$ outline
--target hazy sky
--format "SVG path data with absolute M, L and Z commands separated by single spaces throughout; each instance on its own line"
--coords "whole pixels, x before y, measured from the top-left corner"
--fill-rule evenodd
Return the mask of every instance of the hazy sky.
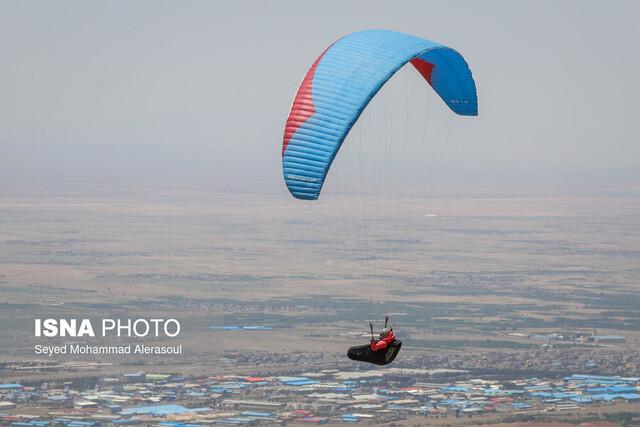
M 283 127 L 294 92 L 312 61 L 330 42 L 351 31 L 373 28 L 392 29 L 432 39 L 458 49 L 469 62 L 478 86 L 480 116 L 458 134 L 456 157 L 449 159 L 447 170 L 475 181 L 523 177 L 560 181 L 599 182 L 613 190 L 622 183 L 640 183 L 640 84 L 638 2 L 538 1 L 288 1 L 153 1 L 81 1 L 39 2 L 1 1 L 0 19 L 0 190 L 11 190 L 27 184 L 60 190 L 70 183 L 86 180 L 107 185 L 141 185 L 148 182 L 253 187 L 275 192 L 284 191 L 280 173 L 280 150 Z

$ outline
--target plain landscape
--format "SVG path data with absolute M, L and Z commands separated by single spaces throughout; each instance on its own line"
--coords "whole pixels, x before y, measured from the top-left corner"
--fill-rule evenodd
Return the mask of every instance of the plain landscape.
M 339 195 L 322 205 L 283 203 L 280 196 L 220 194 L 184 196 L 157 194 L 144 198 L 77 197 L 9 198 L 2 199 L 3 229 L 0 244 L 2 264 L 1 323 L 15 327 L 2 329 L 3 358 L 31 353 L 32 312 L 46 313 L 54 317 L 87 315 L 161 313 L 185 319 L 185 333 L 210 333 L 209 325 L 268 324 L 274 337 L 285 336 L 289 350 L 321 349 L 338 354 L 354 340 L 339 334 L 366 330 L 368 320 L 379 321 L 384 313 L 390 313 L 397 330 L 407 341 L 406 355 L 415 352 L 482 348 L 490 350 L 531 349 L 545 343 L 521 337 L 564 332 L 626 336 L 628 346 L 637 347 L 640 313 L 637 301 L 640 252 L 639 199 L 631 197 L 551 198 L 433 198 L 426 213 L 422 203 L 403 202 L 391 213 L 396 225 L 381 227 L 379 218 L 362 230 L 361 212 L 342 207 Z M 255 340 L 249 334 L 224 335 L 224 348 L 268 349 L 272 342 L 279 349 L 282 339 Z

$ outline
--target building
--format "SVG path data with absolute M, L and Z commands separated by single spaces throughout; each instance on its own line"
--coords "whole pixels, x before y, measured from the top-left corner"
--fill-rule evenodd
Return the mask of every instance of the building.
M 6 401 L 0 401 L 0 411 L 14 409 L 16 408 L 16 404 L 12 402 Z
M 597 343 L 608 344 L 613 344 L 624 343 L 626 342 L 626 338 L 624 336 L 616 335 L 592 335 L 589 340 Z

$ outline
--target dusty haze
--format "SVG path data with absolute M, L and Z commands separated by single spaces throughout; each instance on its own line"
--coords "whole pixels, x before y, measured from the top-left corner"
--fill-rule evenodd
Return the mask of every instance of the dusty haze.
M 0 190 L 13 192 L 30 189 L 48 192 L 91 186 L 100 188 L 193 187 L 286 194 L 280 175 L 280 148 L 283 124 L 293 95 L 308 66 L 327 44 L 347 33 L 366 28 L 388 28 L 429 38 L 459 49 L 470 63 L 479 90 L 480 116 L 455 131 L 455 149 L 446 153 L 441 179 L 446 187 L 464 194 L 476 186 L 484 191 L 601 192 L 637 191 L 640 174 L 637 119 L 640 61 L 635 53 L 640 32 L 634 20 L 640 9 L 635 2 L 424 2 L 353 2 L 331 1 L 301 6 L 293 2 L 72 2 L 5 2 L 0 15 L 0 92 Z M 396 92 L 386 105 L 394 105 L 424 86 L 418 79 L 409 81 L 410 89 Z M 421 145 L 420 137 L 408 138 Z

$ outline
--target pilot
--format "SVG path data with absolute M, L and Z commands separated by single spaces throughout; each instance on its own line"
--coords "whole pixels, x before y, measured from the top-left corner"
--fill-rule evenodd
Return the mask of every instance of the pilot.
M 375 352 L 381 350 L 386 349 L 390 344 L 394 342 L 396 338 L 391 327 L 385 327 L 380 334 L 380 338 L 377 340 L 372 337 L 371 339 L 370 346 L 371 350 Z

